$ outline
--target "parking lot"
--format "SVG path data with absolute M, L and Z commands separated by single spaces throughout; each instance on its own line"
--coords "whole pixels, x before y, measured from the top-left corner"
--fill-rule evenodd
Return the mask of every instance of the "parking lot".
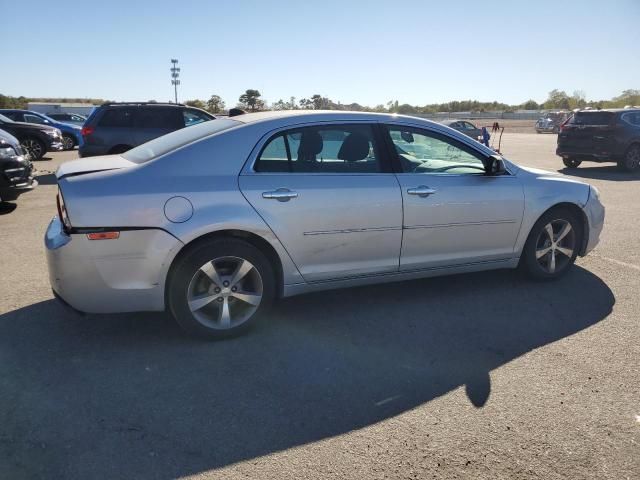
M 43 244 L 44 228 L 55 213 L 55 168 L 78 155 L 74 152 L 55 153 L 36 163 L 39 187 L 0 212 L 0 238 L 3 249 L 0 308 L 0 478 L 317 478 L 616 478 L 640 478 L 640 305 L 638 299 L 640 288 L 640 175 L 619 172 L 614 164 L 586 164 L 568 173 L 554 152 L 556 136 L 505 132 L 502 153 L 519 164 L 561 172 L 599 187 L 608 214 L 600 246 L 563 279 L 553 283 L 532 283 L 513 271 L 498 271 L 316 293 L 282 300 L 269 314 L 269 319 L 245 337 L 212 343 L 187 338 L 164 314 L 82 315 L 70 311 L 53 299 L 48 281 Z

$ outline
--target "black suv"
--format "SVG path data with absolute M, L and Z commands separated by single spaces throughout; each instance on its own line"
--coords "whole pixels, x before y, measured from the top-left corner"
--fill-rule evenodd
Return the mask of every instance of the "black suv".
M 47 125 L 15 122 L 4 115 L 0 114 L 0 128 L 18 139 L 22 148 L 29 156 L 29 160 L 38 160 L 42 158 L 46 152 L 57 151 L 63 150 L 62 135 L 60 130 Z
M 569 168 L 577 168 L 583 161 L 604 162 L 617 162 L 619 167 L 628 171 L 636 171 L 640 169 L 640 108 L 626 108 L 624 109 L 590 110 L 578 111 L 560 127 L 560 131 L 558 136 L 556 154 L 562 157 L 565 165 Z
M 106 103 L 95 109 L 83 125 L 82 132 L 84 143 L 79 148 L 80 157 L 122 153 L 136 146 L 176 130 L 199 123 L 215 119 L 214 116 L 203 110 L 179 104 L 151 103 Z
M 32 174 L 32 164 L 24 155 L 21 147 L 17 139 L 3 130 L 0 130 L 0 202 L 14 200 L 21 194 L 29 191 L 35 188 L 38 184 Z

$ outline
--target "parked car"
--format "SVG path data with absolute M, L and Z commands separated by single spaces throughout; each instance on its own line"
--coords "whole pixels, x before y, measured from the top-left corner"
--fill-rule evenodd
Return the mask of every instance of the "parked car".
M 59 151 L 63 150 L 62 134 L 59 129 L 47 125 L 15 122 L 4 115 L 0 114 L 0 128 L 10 134 L 17 138 L 24 152 L 29 156 L 29 160 L 38 160 L 42 158 L 46 152 Z
M 561 125 L 569 118 L 570 114 L 569 112 L 561 111 L 556 112 L 548 112 L 543 116 L 538 119 L 535 125 L 535 129 L 537 133 L 558 133 Z
M 0 109 L 0 114 L 4 115 L 16 122 L 39 124 L 50 126 L 56 128 L 61 131 L 62 135 L 63 150 L 70 150 L 77 146 L 81 145 L 83 140 L 80 127 L 76 125 L 72 125 L 57 121 L 40 113 L 27 110 L 20 110 Z
M 562 127 L 558 136 L 556 153 L 563 158 L 563 162 L 567 168 L 577 168 L 583 161 L 602 162 L 617 162 L 620 168 L 627 171 L 640 171 L 640 109 L 626 109 L 584 110 L 576 112 Z
M 32 163 L 26 158 L 18 141 L 15 137 L 0 129 L 0 202 L 10 201 L 14 200 L 23 193 L 33 190 L 38 184 L 32 174 Z
M 482 141 L 482 129 L 478 127 L 472 123 L 468 121 L 462 120 L 447 120 L 442 122 L 443 124 L 461 132 L 473 139 L 478 141 Z
M 410 117 L 354 112 L 273 112 L 241 115 L 195 125 L 155 139 L 125 153 L 64 163 L 57 171 L 59 215 L 49 224 L 45 238 L 50 280 L 56 294 L 77 310 L 100 313 L 167 309 L 185 330 L 208 337 L 223 337 L 239 333 L 255 323 L 274 299 L 316 290 L 519 266 L 536 279 L 552 280 L 568 272 L 577 255 L 584 255 L 596 246 L 605 218 L 597 189 L 560 175 L 518 166 L 461 133 L 431 121 Z M 411 144 L 422 144 L 422 149 L 409 149 Z
M 205 111 L 180 104 L 167 104 L 155 103 L 106 103 L 94 110 L 85 123 L 82 130 L 84 144 L 79 150 L 80 157 L 85 157 L 118 153 L 122 153 L 136 146 L 158 137 L 182 128 L 206 121 L 213 120 L 214 116 Z
M 86 120 L 87 117 L 78 114 L 68 113 L 52 112 L 54 113 L 47 113 L 48 117 L 57 121 L 60 122 L 82 126 Z

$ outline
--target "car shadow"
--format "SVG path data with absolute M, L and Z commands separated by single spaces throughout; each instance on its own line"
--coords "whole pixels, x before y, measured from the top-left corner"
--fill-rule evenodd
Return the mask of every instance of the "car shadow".
M 582 178 L 593 179 L 617 181 L 636 181 L 640 180 L 640 172 L 628 172 L 622 171 L 615 165 L 607 165 L 605 166 L 586 167 L 582 166 L 574 169 L 564 168 L 557 170 L 561 173 L 570 176 Z
M 55 173 L 40 173 L 36 172 L 35 179 L 38 181 L 39 185 L 56 185 L 57 181 Z
M 85 315 L 72 313 L 57 301 L 49 300 L 0 315 L 0 459 L 0 477 L 95 478 L 174 478 L 195 474 L 341 434 L 385 420 L 463 386 L 471 404 L 480 409 L 491 397 L 490 372 L 530 351 L 579 332 L 608 317 L 616 300 L 602 279 L 577 266 L 566 277 L 554 283 L 532 283 L 509 271 L 493 272 L 421 280 L 309 294 L 280 301 L 259 326 L 244 337 L 213 343 L 186 338 L 165 314 Z M 535 394 L 524 391 L 521 399 Z
M 6 215 L 12 213 L 17 208 L 17 204 L 16 203 L 12 203 L 0 201 L 0 215 Z

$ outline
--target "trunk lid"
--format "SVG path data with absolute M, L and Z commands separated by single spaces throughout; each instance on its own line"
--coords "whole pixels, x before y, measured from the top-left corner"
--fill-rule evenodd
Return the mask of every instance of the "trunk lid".
M 78 160 L 67 162 L 61 165 L 56 172 L 56 178 L 59 180 L 66 177 L 75 176 L 104 171 L 133 167 L 138 165 L 136 163 L 129 161 L 119 155 L 110 155 Z

